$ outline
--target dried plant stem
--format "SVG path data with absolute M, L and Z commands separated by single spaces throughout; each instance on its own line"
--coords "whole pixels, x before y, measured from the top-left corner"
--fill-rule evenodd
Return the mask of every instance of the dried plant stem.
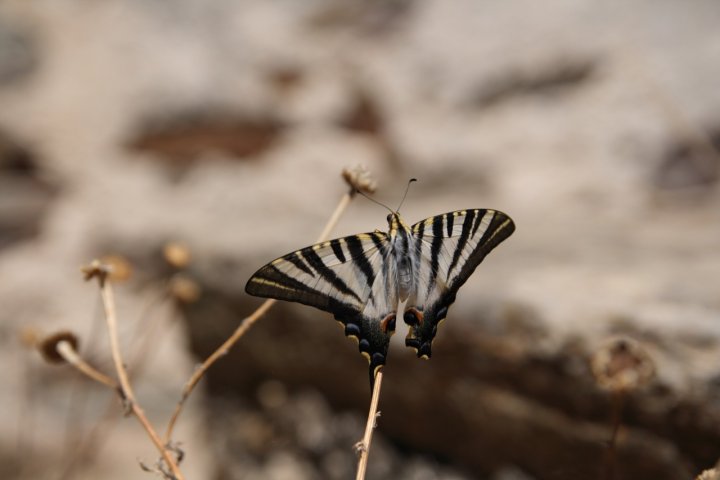
M 115 427 L 118 420 L 116 403 L 112 402 L 106 408 L 104 412 L 89 431 L 83 434 L 77 441 L 76 445 L 69 445 L 72 450 L 73 454 L 67 456 L 67 462 L 60 468 L 60 472 L 56 480 L 68 480 L 76 477 L 75 470 L 81 463 L 85 468 L 94 461 L 96 455 L 109 435 L 108 431 Z
M 86 362 L 77 352 L 68 341 L 60 341 L 57 345 L 56 350 L 68 363 L 85 375 L 92 379 L 113 389 L 118 389 L 119 385 L 117 381 L 97 370 Z
M 617 477 L 617 441 L 619 432 L 621 427 L 622 409 L 623 408 L 625 392 L 621 390 L 613 393 L 612 404 L 612 431 L 607 450 L 606 459 L 605 480 L 615 480 Z
M 148 420 L 143 410 L 137 402 L 122 358 L 117 331 L 117 323 L 113 292 L 109 282 L 102 274 L 99 278 L 100 288 L 110 339 L 112 355 L 120 383 L 122 393 L 131 413 L 136 417 L 146 431 L 176 480 L 184 480 L 184 477 L 175 461 Z
M 256 321 L 268 311 L 277 300 L 269 299 L 264 302 L 257 310 L 243 320 L 241 324 L 229 338 L 202 363 L 195 371 L 184 387 L 181 398 L 174 411 L 168 424 L 164 439 L 165 443 L 169 443 L 172 437 L 172 433 L 186 401 L 198 383 L 212 365 L 221 357 L 227 354 L 232 347 Z
M 235 344 L 253 325 L 258 320 L 273 306 L 276 300 L 272 299 L 268 299 L 255 311 L 241 322 L 239 326 L 229 338 L 198 367 L 183 388 L 182 396 L 175 409 L 168 424 L 164 439 L 166 444 L 170 442 L 174 428 L 181 413 L 186 401 L 198 383 L 208 370 L 218 359 L 227 354 Z M 337 223 L 340 217 L 354 196 L 354 189 L 344 194 L 324 228 L 318 239 L 318 242 L 326 240 L 330 233 Z
M 342 197 L 318 238 L 318 242 L 322 241 L 327 239 L 339 220 L 344 211 L 350 203 L 355 193 L 353 189 Z
M 79 463 L 77 459 L 83 459 L 83 464 L 93 461 L 95 453 L 100 450 L 102 443 L 110 434 L 117 422 L 115 399 L 111 399 L 104 413 L 89 432 L 78 432 L 76 428 L 68 428 L 68 432 L 73 431 L 74 437 L 68 436 L 65 442 L 67 446 L 68 451 L 72 451 L 73 455 L 65 455 L 68 460 L 56 480 L 64 480 L 72 478 L 75 469 Z M 142 369 L 147 364 L 146 359 L 149 353 L 157 351 L 160 342 L 167 338 L 167 334 L 160 336 L 156 335 L 158 329 L 161 324 L 161 316 L 150 317 L 150 312 L 159 302 L 167 297 L 167 287 L 161 291 L 161 295 L 156 295 L 147 300 L 138 321 L 136 321 L 131 343 L 133 345 L 140 343 L 139 347 L 130 353 L 127 363 L 128 374 L 131 380 L 140 375 Z M 114 383 L 113 387 L 119 391 L 119 385 L 112 379 Z M 82 407 L 77 411 L 83 411 Z M 151 349 L 152 344 L 155 348 Z M 77 351 L 73 352 L 77 355 Z
M 376 425 L 376 419 L 378 415 L 377 411 L 379 400 L 383 374 L 382 369 L 379 369 L 375 377 L 375 380 L 364 437 L 358 446 L 359 454 L 358 466 L 356 480 L 364 480 L 366 471 L 373 431 Z

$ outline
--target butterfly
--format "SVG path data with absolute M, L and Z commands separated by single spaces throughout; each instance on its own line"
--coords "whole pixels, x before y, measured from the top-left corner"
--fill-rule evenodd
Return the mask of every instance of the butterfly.
M 287 254 L 260 268 L 247 282 L 245 290 L 250 295 L 303 303 L 331 313 L 344 327 L 345 335 L 357 340 L 360 352 L 369 362 L 371 389 L 377 372 L 386 363 L 390 338 L 395 331 L 397 311 L 401 311 L 403 320 L 409 327 L 405 343 L 414 349 L 420 358 L 430 358 L 432 342 L 458 291 L 490 251 L 514 232 L 514 221 L 505 213 L 489 209 L 468 209 L 437 215 L 408 226 L 396 210 L 387 216 L 388 233 L 378 231 L 354 235 L 322 242 Z

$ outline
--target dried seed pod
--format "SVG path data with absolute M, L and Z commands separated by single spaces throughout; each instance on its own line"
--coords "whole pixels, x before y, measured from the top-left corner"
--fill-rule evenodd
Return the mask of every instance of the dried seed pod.
M 85 266 L 81 267 L 81 271 L 84 275 L 84 279 L 87 281 L 97 277 L 102 285 L 111 273 L 111 266 L 104 264 L 98 259 L 94 259 L 90 264 Z
M 187 267 L 190 262 L 191 257 L 189 247 L 178 242 L 169 242 L 163 246 L 162 254 L 165 260 L 168 264 L 175 268 L 180 269 Z
M 629 391 L 646 385 L 654 378 L 655 372 L 654 363 L 646 351 L 639 342 L 628 338 L 617 338 L 610 341 L 596 351 L 592 359 L 591 366 L 596 382 L 600 387 L 613 391 Z
M 117 254 L 108 254 L 100 258 L 99 262 L 107 267 L 110 280 L 114 282 L 122 282 L 128 280 L 132 274 L 132 266 L 126 258 Z
M 65 363 L 66 361 L 58 350 L 58 345 L 64 341 L 69 343 L 75 351 L 76 349 L 77 351 L 79 342 L 77 336 L 73 333 L 69 331 L 59 331 L 41 340 L 38 346 L 38 348 L 44 359 L 50 363 Z
M 360 191 L 367 194 L 371 194 L 375 192 L 377 185 L 370 172 L 364 165 L 359 165 L 351 169 L 349 168 L 344 168 L 342 172 L 342 177 L 354 191 Z
M 198 300 L 201 294 L 201 288 L 197 282 L 192 278 L 186 275 L 177 274 L 169 281 L 169 291 L 173 298 L 183 303 L 193 303 Z

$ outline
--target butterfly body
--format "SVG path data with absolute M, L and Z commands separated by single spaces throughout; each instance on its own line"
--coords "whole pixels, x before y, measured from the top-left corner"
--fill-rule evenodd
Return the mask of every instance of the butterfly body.
M 396 265 L 397 277 L 397 287 L 398 296 L 400 301 L 405 301 L 415 288 L 415 279 L 413 273 L 417 268 L 413 263 L 413 258 L 410 254 L 413 239 L 411 230 L 397 213 L 390 213 L 387 218 L 389 226 L 389 241 L 393 259 Z
M 372 385 L 377 370 L 385 364 L 390 338 L 394 332 L 399 305 L 405 305 L 401 317 L 409 327 L 405 343 L 416 350 L 418 357 L 427 358 L 431 357 L 431 345 L 439 325 L 445 318 L 458 290 L 488 253 L 514 231 L 514 223 L 506 214 L 488 208 L 456 211 L 428 218 L 409 227 L 396 211 L 387 216 L 388 233 L 377 231 L 322 242 L 285 255 L 264 266 L 251 277 L 246 286 L 247 294 L 303 303 L 332 313 L 343 326 L 347 336 L 357 339 L 360 351 L 370 362 L 370 381 Z

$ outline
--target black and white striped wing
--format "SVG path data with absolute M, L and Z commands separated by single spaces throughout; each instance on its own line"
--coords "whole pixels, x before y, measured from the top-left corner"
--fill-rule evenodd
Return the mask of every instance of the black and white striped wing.
M 389 242 L 386 233 L 372 232 L 323 242 L 288 254 L 275 260 L 258 270 L 249 280 L 246 286 L 246 292 L 251 295 L 298 302 L 332 313 L 344 326 L 345 335 L 357 339 L 360 351 L 370 362 L 370 380 L 372 385 L 377 368 L 385 364 L 390 338 L 394 331 L 397 305 L 397 289 L 394 280 L 395 264 L 388 261 Z
M 511 218 L 502 212 L 488 209 L 471 209 L 451 212 L 426 219 L 412 226 L 415 262 L 417 270 L 416 295 L 408 300 L 404 320 L 410 327 L 406 341 L 407 346 L 415 348 L 418 356 L 429 358 L 431 354 L 431 345 L 440 323 L 445 319 L 449 306 L 454 302 L 459 288 L 463 285 L 489 252 L 514 232 L 515 227 Z

